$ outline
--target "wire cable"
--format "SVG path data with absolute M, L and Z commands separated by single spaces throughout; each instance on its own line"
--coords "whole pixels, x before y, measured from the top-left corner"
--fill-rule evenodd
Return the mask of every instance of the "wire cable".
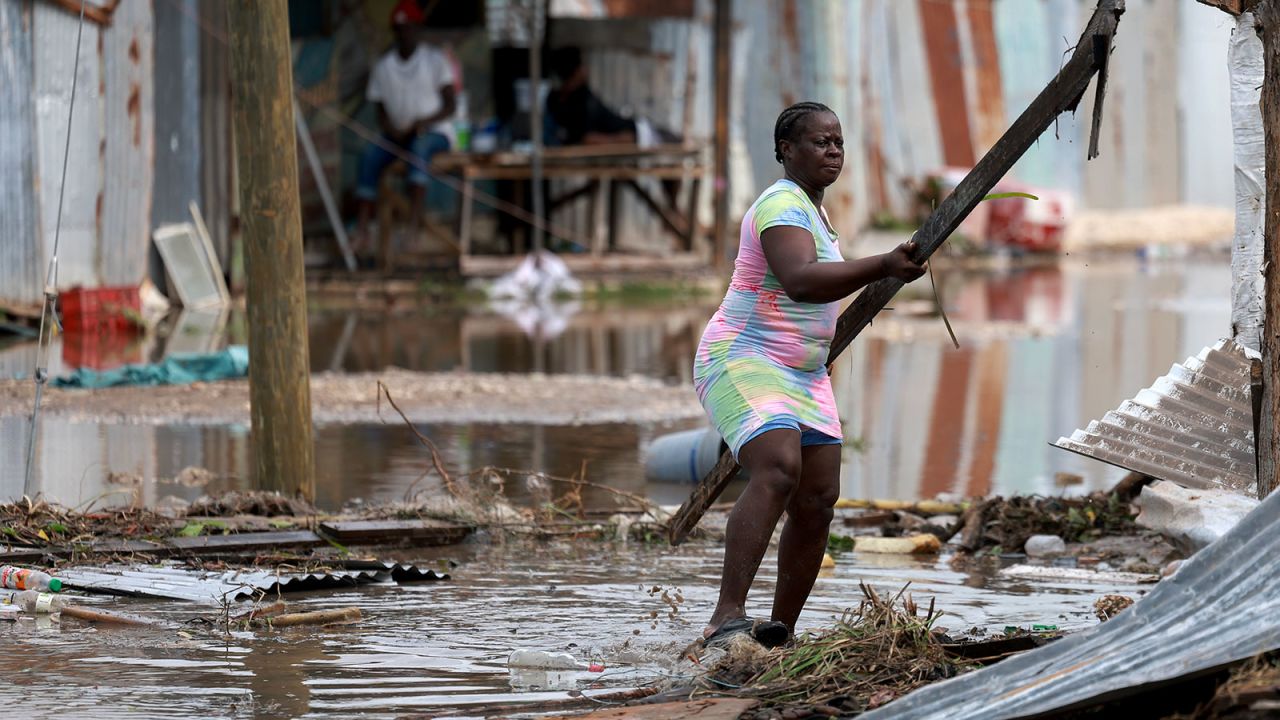
M 57 210 L 53 248 L 45 281 L 39 336 L 34 375 L 35 393 L 29 431 L 24 484 L 24 493 L 29 495 L 32 491 L 35 447 L 40 424 L 39 419 L 43 390 L 46 383 L 49 348 L 52 337 L 59 328 L 57 316 L 57 289 L 58 255 L 64 196 L 79 68 L 81 44 L 87 0 L 81 0 L 67 124 Z

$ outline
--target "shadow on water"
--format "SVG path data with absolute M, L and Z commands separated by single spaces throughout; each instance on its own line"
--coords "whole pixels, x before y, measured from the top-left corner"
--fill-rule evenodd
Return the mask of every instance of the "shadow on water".
M 1058 473 L 1078 474 L 1085 482 L 1072 489 L 1084 491 L 1114 480 L 1118 472 L 1049 446 L 1049 442 L 1096 418 L 1229 330 L 1229 267 L 1224 257 L 1149 264 L 1127 259 L 984 272 L 955 270 L 939 274 L 941 293 L 962 347 L 953 349 L 925 286 L 899 301 L 840 358 L 832 374 L 847 439 L 842 494 L 860 497 L 931 497 L 944 491 L 959 494 L 1058 492 Z M 695 345 L 717 299 L 682 299 L 631 306 L 589 302 L 546 323 L 484 310 L 427 308 L 407 312 L 317 311 L 311 314 L 311 359 L 316 371 L 375 371 L 394 366 L 414 370 L 522 373 L 532 371 L 623 376 L 637 374 L 688 384 Z M 186 466 L 202 466 L 225 478 L 215 488 L 250 488 L 247 426 L 199 427 L 80 422 L 51 418 L 43 422 L 39 488 L 52 498 L 72 504 L 120 489 L 106 482 L 112 472 L 152 479 L 173 477 Z M 587 460 L 588 478 L 676 503 L 688 492 L 681 486 L 645 484 L 642 467 L 644 447 L 656 436 L 697 423 L 637 426 L 436 425 L 424 429 L 440 444 L 449 466 L 465 470 L 494 465 L 572 476 Z M 321 506 L 335 509 L 352 497 L 396 501 L 418 481 L 427 464 L 413 436 L 396 424 L 317 427 L 318 486 Z M 167 345 L 189 351 L 244 341 L 243 317 L 221 321 L 184 317 Z M 12 415 L 0 419 L 0 448 L 7 459 L 24 457 L 26 419 Z M 24 344 L 0 350 L 0 370 L 12 377 L 29 374 L 35 346 Z M 146 503 L 172 493 L 186 499 L 204 490 L 153 484 L 131 492 Z M 84 346 L 54 347 L 54 375 L 90 355 Z M 114 358 L 127 361 L 158 358 L 167 348 L 149 341 Z M 20 472 L 7 472 L 0 480 L 0 496 L 21 494 Z

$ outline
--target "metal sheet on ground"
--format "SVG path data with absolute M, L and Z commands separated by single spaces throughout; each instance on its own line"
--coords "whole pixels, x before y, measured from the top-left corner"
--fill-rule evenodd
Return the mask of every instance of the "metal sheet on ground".
M 1218 541 L 1191 557 L 1172 578 L 1165 579 L 1132 607 L 1099 626 L 988 668 L 925 688 L 861 717 L 871 720 L 905 717 L 944 720 L 1017 718 L 1081 708 L 1221 668 L 1280 647 L 1280 624 L 1275 621 L 1280 605 L 1280 493 L 1275 493 Z
M 118 565 L 99 567 L 73 567 L 58 571 L 67 588 L 92 592 L 186 600 L 214 605 L 250 597 L 258 593 L 303 591 L 394 581 L 432 581 L 448 579 L 448 575 L 440 575 L 429 569 L 424 571 L 410 565 L 374 562 L 352 562 L 350 567 L 327 568 L 305 573 L 282 573 L 267 569 L 231 570 L 220 572 L 197 571 L 170 564 L 145 567 Z

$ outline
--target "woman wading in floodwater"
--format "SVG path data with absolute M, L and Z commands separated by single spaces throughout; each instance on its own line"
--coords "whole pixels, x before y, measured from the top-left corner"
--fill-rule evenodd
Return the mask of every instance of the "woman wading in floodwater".
M 837 235 L 822 206 L 824 190 L 839 177 L 845 156 L 839 119 L 823 104 L 805 102 L 786 108 L 777 119 L 774 135 L 776 159 L 783 165 L 784 176 L 761 194 L 742 220 L 739 251 L 728 292 L 703 334 L 695 359 L 694 383 L 703 407 L 751 480 L 729 515 L 720 598 L 703 636 L 707 642 L 717 642 L 744 631 L 769 648 L 789 639 L 819 570 L 838 493 L 842 431 L 825 364 L 839 312 L 838 301 L 874 281 L 891 276 L 909 282 L 923 275 L 924 267 L 910 260 L 914 246 L 908 242 L 885 254 L 846 262 L 840 254 Z M 783 510 L 788 516 L 778 548 L 778 576 L 771 621 L 745 618 L 746 596 Z

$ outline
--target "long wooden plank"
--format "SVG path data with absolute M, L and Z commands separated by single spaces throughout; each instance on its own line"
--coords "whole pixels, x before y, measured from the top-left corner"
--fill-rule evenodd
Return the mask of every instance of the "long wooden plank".
M 320 525 L 321 532 L 343 544 L 365 544 L 406 543 L 423 546 L 449 545 L 460 541 L 473 531 L 473 527 L 429 519 L 410 520 L 377 520 L 325 522 Z
M 86 546 L 71 546 L 40 548 L 15 548 L 0 554 L 0 562 L 30 562 L 45 557 L 67 557 L 73 554 L 146 554 L 157 557 L 191 554 L 195 555 L 277 549 L 285 547 L 297 548 L 316 547 L 328 544 L 324 538 L 311 531 L 291 531 L 287 532 L 257 532 L 191 537 L 175 537 L 162 542 L 154 542 L 142 540 L 108 540 L 92 543 Z
M 1094 75 L 1105 68 L 1109 48 L 1124 7 L 1124 0 L 1100 0 L 1068 62 L 959 184 L 954 191 L 929 217 L 914 236 L 918 249 L 914 260 L 924 263 L 959 226 L 967 216 L 1061 113 L 1076 108 Z M 828 358 L 829 366 L 906 283 L 888 277 L 867 286 L 840 316 Z M 737 465 L 727 451 L 714 468 L 699 484 L 673 517 L 668 527 L 668 539 L 674 546 L 682 542 L 697 524 L 702 516 L 736 474 Z M 1100 116 L 1095 116 L 1093 133 L 1096 137 Z M 1105 78 L 1100 78 L 1100 87 L 1105 87 Z

